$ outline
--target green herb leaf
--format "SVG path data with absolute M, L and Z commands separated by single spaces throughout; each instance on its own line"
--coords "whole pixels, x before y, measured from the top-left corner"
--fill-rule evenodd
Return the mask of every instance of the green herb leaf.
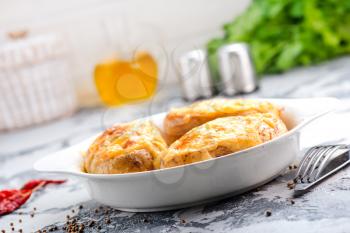
M 233 21 L 224 25 L 224 34 L 223 38 L 214 39 L 208 43 L 209 62 L 212 74 L 218 78 L 218 67 L 216 53 L 221 46 L 229 43 L 240 42 L 246 42 L 251 46 L 252 56 L 259 74 L 282 72 L 297 66 L 304 66 L 318 63 L 350 52 L 350 13 L 350 0 L 254 0 L 248 8 L 243 14 L 239 16 Z

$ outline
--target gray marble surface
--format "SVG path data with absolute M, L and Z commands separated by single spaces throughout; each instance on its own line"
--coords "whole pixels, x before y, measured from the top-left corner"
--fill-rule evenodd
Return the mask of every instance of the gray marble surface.
M 350 232 L 350 168 L 344 169 L 302 197 L 294 198 L 294 205 L 290 200 L 294 191 L 287 189 L 286 183 L 293 176 L 294 170 L 289 170 L 275 180 L 257 189 L 238 196 L 205 205 L 180 210 L 152 213 L 131 213 L 123 212 L 98 204 L 90 198 L 81 181 L 75 178 L 36 173 L 32 168 L 33 162 L 46 155 L 74 144 L 99 132 L 114 122 L 125 121 L 164 111 L 170 107 L 184 104 L 177 88 L 162 87 L 154 100 L 146 103 L 115 109 L 98 108 L 81 110 L 71 117 L 32 128 L 13 132 L 0 134 L 0 188 L 18 188 L 29 179 L 40 178 L 68 179 L 68 183 L 58 186 L 50 186 L 35 193 L 25 205 L 12 214 L 0 217 L 0 230 L 12 232 L 10 224 L 14 224 L 15 231 L 32 232 L 41 229 L 63 232 L 68 214 L 77 224 L 85 224 L 84 232 Z M 342 99 L 343 105 L 342 110 L 321 119 L 302 130 L 301 150 L 317 144 L 327 142 L 346 142 L 350 140 L 350 122 L 350 58 L 343 58 L 319 66 L 294 70 L 283 75 L 270 76 L 263 79 L 259 90 L 249 96 L 254 97 L 306 97 L 333 96 Z M 269 209 L 273 215 L 267 217 L 265 213 Z

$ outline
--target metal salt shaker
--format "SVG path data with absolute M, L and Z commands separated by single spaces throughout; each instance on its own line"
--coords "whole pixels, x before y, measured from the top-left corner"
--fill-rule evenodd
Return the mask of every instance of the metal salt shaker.
M 199 49 L 190 51 L 181 56 L 179 60 L 180 80 L 183 92 L 184 98 L 191 101 L 201 98 L 207 98 L 213 96 L 217 89 L 224 95 L 232 96 L 238 94 L 244 94 L 253 92 L 257 88 L 258 84 L 255 70 L 250 53 L 248 45 L 244 43 L 233 43 L 221 47 L 218 51 L 218 61 L 220 78 L 220 82 L 218 86 L 214 87 L 214 82 L 210 74 L 206 51 Z
M 179 60 L 179 77 L 182 88 L 184 98 L 189 101 L 191 101 L 202 98 L 206 98 L 211 97 L 214 93 L 214 89 L 212 80 L 210 74 L 207 59 L 207 54 L 205 50 L 198 49 L 190 51 L 181 56 Z
M 221 81 L 221 92 L 226 95 L 231 95 L 248 93 L 252 92 L 256 89 L 258 85 L 254 66 L 251 57 L 248 45 L 244 43 L 232 43 L 234 44 L 229 44 L 222 47 L 218 50 L 218 56 L 219 70 Z

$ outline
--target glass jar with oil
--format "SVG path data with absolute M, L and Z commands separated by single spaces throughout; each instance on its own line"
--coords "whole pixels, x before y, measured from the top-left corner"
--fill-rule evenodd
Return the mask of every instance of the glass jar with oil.
M 149 52 L 137 52 L 132 60 L 115 59 L 110 59 L 102 62 L 96 65 L 94 75 L 94 79 L 97 90 L 101 100 L 106 106 L 116 106 L 145 100 L 153 96 L 156 91 L 158 80 L 158 68 L 155 60 Z

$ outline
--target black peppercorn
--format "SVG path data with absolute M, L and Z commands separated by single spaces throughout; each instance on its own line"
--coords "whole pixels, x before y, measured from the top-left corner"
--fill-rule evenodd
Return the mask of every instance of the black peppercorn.
M 270 210 L 266 210 L 265 212 L 265 216 L 268 217 L 270 217 L 272 215 L 272 211 Z

